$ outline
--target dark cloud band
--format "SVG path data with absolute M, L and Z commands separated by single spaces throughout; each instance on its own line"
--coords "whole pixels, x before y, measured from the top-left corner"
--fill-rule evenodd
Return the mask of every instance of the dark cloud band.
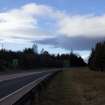
M 80 37 L 82 36 L 78 37 L 71 37 L 61 36 L 63 37 L 50 38 L 42 40 L 36 41 L 37 43 L 49 45 L 54 45 L 52 46 L 56 47 L 64 48 L 68 50 L 74 49 L 72 50 L 89 50 L 94 47 L 97 42 L 100 41 L 105 40 L 105 37 L 98 37 L 94 38 Z

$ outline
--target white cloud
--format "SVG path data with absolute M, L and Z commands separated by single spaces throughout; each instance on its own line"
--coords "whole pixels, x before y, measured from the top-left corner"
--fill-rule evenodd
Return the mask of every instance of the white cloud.
M 51 34 L 50 33 L 46 31 L 41 31 L 41 30 L 38 24 L 39 18 L 42 17 L 47 16 L 47 13 L 52 13 L 52 9 L 48 6 L 40 5 L 38 5 L 34 3 L 29 3 L 31 4 L 28 4 L 16 9 L 9 10 L 5 12 L 1 12 L 0 15 L 0 38 L 4 39 L 5 40 L 7 38 L 18 37 L 16 36 L 20 37 L 33 38 L 31 39 L 35 38 L 38 39 L 48 37 L 52 37 L 47 35 Z M 12 42 L 12 39 L 11 40 Z
M 103 36 L 101 37 L 105 36 L 105 15 L 100 16 L 96 16 L 92 15 L 94 16 L 89 15 L 91 16 L 87 15 L 86 16 L 84 15 L 78 15 L 76 16 L 66 16 L 63 18 L 58 22 L 59 26 L 59 34 L 63 34 L 68 36 L 71 37 L 79 36 L 88 37 L 98 37 Z
M 25 13 L 36 16 L 49 15 L 53 12 L 53 11 L 52 7 L 45 5 L 40 5 L 42 4 L 39 5 L 34 3 L 30 3 L 30 4 L 25 5 L 21 8 L 23 11 Z
M 63 12 L 65 11 L 58 10 L 55 8 L 45 5 L 38 4 L 34 3 L 30 3 L 28 4 L 22 6 L 22 7 L 10 10 L 6 10 L 5 12 L 0 12 L 0 39 L 5 39 L 3 40 L 9 39 L 9 41 L 13 41 L 13 38 L 18 37 L 23 38 L 23 37 L 27 39 L 29 38 L 30 40 L 33 39 L 42 39 L 50 37 L 55 37 L 55 35 L 59 35 L 57 36 L 63 35 L 71 37 L 81 36 L 86 37 L 95 37 L 105 36 L 105 15 L 100 16 L 90 15 L 71 15 L 68 13 Z M 46 26 L 42 25 L 44 24 L 48 24 Z M 41 19 L 43 21 L 40 23 Z

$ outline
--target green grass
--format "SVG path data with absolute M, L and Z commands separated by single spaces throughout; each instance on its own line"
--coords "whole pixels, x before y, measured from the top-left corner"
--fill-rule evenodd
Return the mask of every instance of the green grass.
M 55 76 L 48 86 L 47 85 L 47 89 L 42 93 L 40 100 L 40 104 L 37 105 L 105 105 L 105 72 L 100 72 L 90 71 L 89 69 L 85 68 L 74 68 L 72 69 L 66 70 L 62 72 Z

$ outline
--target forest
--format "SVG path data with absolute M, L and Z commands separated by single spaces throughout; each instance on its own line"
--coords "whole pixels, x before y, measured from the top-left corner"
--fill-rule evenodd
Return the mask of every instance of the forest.
M 31 69 L 44 68 L 56 68 L 69 67 L 73 67 L 86 66 L 86 64 L 82 58 L 71 52 L 70 54 L 60 54 L 62 55 L 58 54 L 58 55 L 51 54 L 50 55 L 48 51 L 44 51 L 44 50 L 39 53 L 37 51 L 35 52 L 33 48 L 27 48 L 22 51 L 16 51 L 18 52 L 13 51 L 9 51 L 4 49 L 0 50 L 0 70 L 2 70 L 2 71 L 7 69 L 11 70 L 18 69 L 23 69 L 27 70 Z

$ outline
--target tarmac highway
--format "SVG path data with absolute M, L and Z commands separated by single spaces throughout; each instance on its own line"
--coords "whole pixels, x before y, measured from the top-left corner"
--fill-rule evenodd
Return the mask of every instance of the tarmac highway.
M 50 72 L 37 72 L 29 75 L 28 74 L 26 75 L 24 75 L 20 77 L 17 76 L 16 78 L 11 78 L 0 80 L 0 99 L 1 99 L 11 94 L 17 90 L 28 84 L 33 81 L 37 80 L 37 79 L 42 77 L 48 74 Z M 12 77 L 12 75 L 9 75 L 9 77 Z

